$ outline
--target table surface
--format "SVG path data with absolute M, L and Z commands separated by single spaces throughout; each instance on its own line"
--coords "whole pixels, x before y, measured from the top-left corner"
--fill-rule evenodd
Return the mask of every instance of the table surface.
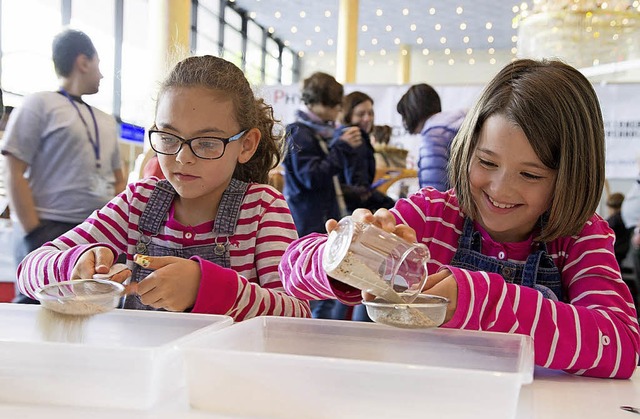
M 534 382 L 522 387 L 516 419 L 527 419 L 582 418 L 633 419 L 640 416 L 623 410 L 619 407 L 629 405 L 640 409 L 640 367 L 630 380 L 599 379 L 574 376 L 562 372 L 536 368 Z M 136 411 L 130 410 L 17 405 L 0 404 L 0 417 L 7 418 L 41 419 L 43 417 L 50 419 L 97 419 L 117 417 L 119 419 L 187 419 L 224 418 L 229 417 L 197 411 Z M 484 418 L 481 411 L 476 418 Z

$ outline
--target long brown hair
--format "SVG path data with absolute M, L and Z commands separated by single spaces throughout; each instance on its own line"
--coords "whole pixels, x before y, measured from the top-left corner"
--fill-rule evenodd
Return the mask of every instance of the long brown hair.
M 536 240 L 547 241 L 579 233 L 587 221 L 594 213 L 599 203 L 604 185 L 605 155 L 604 127 L 599 102 L 592 85 L 579 71 L 564 63 L 556 61 L 522 59 L 509 64 L 501 70 L 485 88 L 476 104 L 468 114 L 452 144 L 449 165 L 449 179 L 456 192 L 462 211 L 473 219 L 478 215 L 470 192 L 469 167 L 479 140 L 479 133 L 486 120 L 493 115 L 502 115 L 522 129 L 536 154 L 545 166 L 558 171 L 547 225 Z
M 242 130 L 254 128 L 258 128 L 261 134 L 261 138 L 256 151 L 249 161 L 243 164 L 237 163 L 233 177 L 246 182 L 268 183 L 268 175 L 270 170 L 277 166 L 281 158 L 283 142 L 282 135 L 274 134 L 274 127 L 279 122 L 274 119 L 273 108 L 262 99 L 255 96 L 253 91 L 243 72 L 232 63 L 215 56 L 206 55 L 186 58 L 175 65 L 168 76 L 161 85 L 158 98 L 170 88 L 199 86 L 220 92 L 232 100 L 235 111 L 235 118 Z

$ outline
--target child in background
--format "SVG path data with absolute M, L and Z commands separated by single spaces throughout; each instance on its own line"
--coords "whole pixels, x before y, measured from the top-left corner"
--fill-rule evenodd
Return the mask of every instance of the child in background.
M 391 211 L 380 210 L 374 215 L 364 209 L 355 210 L 355 219 L 374 223 L 409 240 L 427 244 L 431 253 L 430 274 L 423 292 L 449 298 L 450 302 L 443 327 L 525 334 L 534 337 L 535 364 L 576 374 L 600 377 L 629 378 L 637 367 L 640 342 L 637 317 L 628 287 L 623 283 L 613 250 L 614 235 L 607 222 L 595 213 L 603 189 L 605 152 L 603 121 L 595 91 L 587 79 L 575 69 L 558 61 L 518 60 L 506 66 L 487 86 L 453 142 L 449 175 L 453 188 L 444 193 L 428 187 L 399 202 Z M 321 266 L 326 234 L 312 234 L 290 244 L 279 267 L 288 292 L 302 298 L 337 298 L 345 303 L 356 304 L 361 300 L 361 292 L 327 277 Z M 326 223 L 328 232 L 337 226 L 335 219 Z
M 231 63 L 213 56 L 188 57 L 176 65 L 161 87 L 156 107 L 155 123 L 149 134 L 150 145 L 158 153 L 160 166 L 167 179 L 148 178 L 133 184 L 76 228 L 31 253 L 18 268 L 18 285 L 21 291 L 33 297 L 37 288 L 48 283 L 91 277 L 96 273 L 106 273 L 120 254 L 125 253 L 129 270 L 112 278 L 121 283 L 130 275 L 136 293 L 125 298 L 124 309 L 159 309 L 228 315 L 238 321 L 260 315 L 311 316 L 308 303 L 285 294 L 276 268 L 287 246 L 297 235 L 287 204 L 280 193 L 266 184 L 268 172 L 280 160 L 279 139 L 273 133 L 274 121 L 271 107 L 255 97 L 242 71 Z M 134 264 L 134 254 L 146 255 L 140 264 Z

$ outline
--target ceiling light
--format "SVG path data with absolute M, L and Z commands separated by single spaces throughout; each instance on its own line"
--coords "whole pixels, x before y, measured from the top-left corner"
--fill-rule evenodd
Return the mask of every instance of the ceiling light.
M 323 50 L 319 50 L 321 51 L 318 51 L 318 55 L 321 57 L 323 57 L 325 54 Z
M 463 42 L 465 43 L 469 43 L 469 39 L 470 40 L 468 36 L 464 36 L 466 37 L 463 37 Z
M 450 55 L 451 53 L 451 52 L 450 48 L 445 48 L 444 53 L 446 55 Z
M 296 26 L 292 26 L 290 30 L 292 33 L 296 33 L 297 32 L 297 28 Z
M 469 62 L 470 65 L 474 65 L 475 64 L 475 60 L 474 58 L 470 58 L 468 62 Z
M 409 9 L 405 8 L 402 10 L 402 14 L 405 16 L 407 16 L 409 13 Z
M 386 56 L 386 51 L 385 49 L 381 49 L 380 51 L 380 55 L 384 56 L 385 54 Z
M 451 58 L 448 60 L 448 64 L 451 66 L 455 64 L 455 62 L 453 58 Z
M 383 15 L 383 11 L 381 9 L 377 9 L 376 12 L 375 12 L 378 17 L 382 16 Z
M 365 56 L 366 53 L 365 50 L 361 50 L 363 49 L 359 50 L 359 55 L 361 56 Z
M 371 58 L 368 62 L 369 65 L 372 66 L 374 65 L 374 62 Z
M 368 26 L 366 25 L 362 25 L 361 27 L 361 31 L 364 32 L 366 32 L 368 30 Z
M 256 16 L 257 16 L 256 12 L 250 12 L 249 16 L 250 18 L 255 20 Z
M 281 12 L 277 11 L 274 14 L 275 18 L 279 19 L 281 16 Z
M 489 48 L 488 51 L 489 54 L 491 55 L 495 54 L 495 49 L 493 48 Z
M 459 27 L 461 31 L 462 30 L 465 30 L 467 26 L 466 23 L 462 22 L 464 23 L 461 23 Z
M 487 40 L 489 43 L 493 43 L 494 41 L 494 37 L 492 36 L 488 36 Z
M 459 5 L 456 9 L 456 13 L 459 15 L 463 13 L 463 8 L 460 6 Z
M 308 39 L 305 41 L 305 45 L 307 46 L 311 46 L 312 42 L 310 39 Z
M 426 56 L 427 55 L 429 54 L 429 49 L 426 49 L 426 48 L 422 50 L 422 54 Z
M 392 31 L 392 26 L 390 25 L 386 25 L 385 30 L 388 32 Z
M 423 38 L 421 37 L 419 37 L 416 39 L 416 43 L 420 45 L 423 43 Z
M 327 10 L 324 12 L 324 16 L 328 18 L 331 17 L 331 11 Z
M 436 31 L 440 31 L 441 29 L 441 24 L 437 23 L 438 24 L 435 24 L 434 28 Z
M 377 38 L 372 38 L 371 41 L 372 45 L 377 45 L 378 41 Z
M 513 54 L 517 54 L 517 50 L 518 51 L 516 47 L 512 47 L 511 49 L 511 53 Z
M 401 42 L 400 38 L 396 38 L 395 37 L 394 42 L 395 45 L 399 45 Z
M 274 29 L 273 27 L 269 27 L 268 30 L 268 32 L 272 34 L 274 33 Z
M 494 58 L 492 58 L 489 60 L 490 64 L 494 65 L 495 63 L 496 65 L 496 59 Z
M 303 56 L 304 58 L 304 51 L 299 51 L 298 54 L 298 56 L 302 58 Z
M 488 22 L 485 24 L 485 28 L 488 30 L 492 29 L 492 25 L 493 26 L 491 22 Z
M 285 40 L 284 43 L 285 46 L 289 46 L 290 45 L 290 41 L 289 40 Z
M 470 55 L 473 53 L 473 49 L 471 48 L 467 48 L 466 51 L 467 54 Z
M 430 8 L 429 10 L 429 14 L 431 15 L 435 15 L 436 11 L 436 9 L 434 8 Z
M 445 44 L 447 40 L 446 41 L 446 37 L 441 37 L 440 39 L 440 43 L 443 44 Z
M 334 44 L 334 40 L 330 38 L 327 40 L 327 44 L 330 46 L 332 46 Z
M 411 23 L 410 28 L 411 31 L 415 31 L 417 28 L 416 24 L 412 24 Z
M 319 33 L 321 30 L 320 26 L 315 26 L 314 31 L 317 33 Z
M 301 18 L 305 18 L 306 14 L 305 11 L 300 11 L 299 15 Z
M 432 59 L 428 60 L 428 64 L 429 66 L 433 66 L 434 65 L 434 61 L 435 60 Z

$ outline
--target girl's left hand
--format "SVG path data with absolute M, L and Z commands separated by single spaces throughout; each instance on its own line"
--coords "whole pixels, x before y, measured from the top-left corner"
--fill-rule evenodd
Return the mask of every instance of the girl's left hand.
M 448 298 L 450 302 L 449 302 L 444 323 L 448 322 L 453 316 L 457 307 L 458 288 L 455 278 L 448 269 L 444 269 L 436 273 L 428 276 L 426 283 L 422 291 L 423 294 L 435 295 Z
M 142 303 L 157 308 L 161 308 L 171 311 L 182 312 L 194 306 L 200 284 L 201 274 L 199 263 L 193 260 L 170 256 L 144 256 L 141 263 L 134 257 L 135 262 L 146 268 L 154 271 L 137 284 L 137 293 L 140 297 Z

